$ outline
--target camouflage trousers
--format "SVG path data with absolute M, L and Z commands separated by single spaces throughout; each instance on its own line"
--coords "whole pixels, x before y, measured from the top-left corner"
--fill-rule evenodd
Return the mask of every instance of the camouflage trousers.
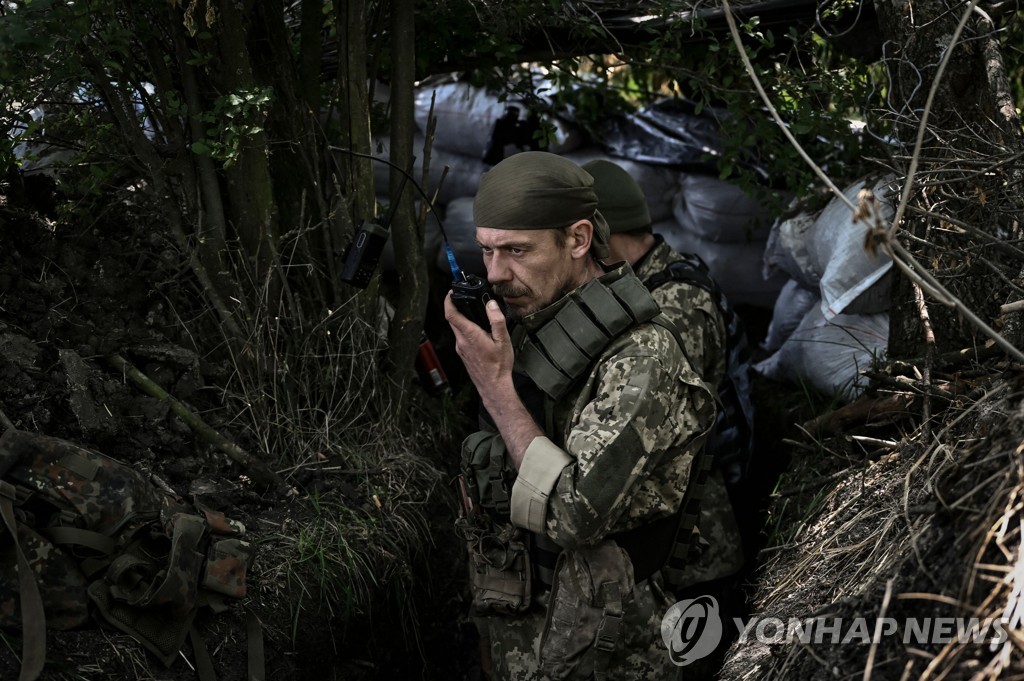
M 682 681 L 682 668 L 673 664 L 661 636 L 661 620 L 675 599 L 660 589 L 656 579 L 643 581 L 633 589 L 634 599 L 626 606 L 621 628 L 622 635 L 618 647 L 612 654 L 607 678 L 617 681 Z M 538 671 L 538 652 L 544 627 L 549 591 L 536 596 L 529 611 L 519 616 L 492 616 L 476 620 L 481 636 L 489 638 L 493 665 L 492 681 L 551 681 Z

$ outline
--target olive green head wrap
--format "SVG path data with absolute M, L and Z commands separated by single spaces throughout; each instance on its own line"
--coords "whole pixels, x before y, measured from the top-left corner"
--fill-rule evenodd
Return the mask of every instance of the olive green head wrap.
M 645 195 L 639 185 L 625 169 L 609 160 L 597 159 L 584 164 L 582 168 L 594 177 L 594 189 L 599 201 L 599 209 L 609 224 L 611 233 L 620 233 L 641 230 L 651 231 L 652 223 Z
M 474 203 L 474 224 L 478 227 L 509 230 L 562 229 L 582 219 L 590 220 L 594 227 L 590 253 L 599 260 L 609 257 L 608 241 L 609 227 L 601 213 L 597 210 L 598 200 L 593 188 L 594 179 L 574 162 L 550 152 L 528 151 L 510 156 L 482 175 Z

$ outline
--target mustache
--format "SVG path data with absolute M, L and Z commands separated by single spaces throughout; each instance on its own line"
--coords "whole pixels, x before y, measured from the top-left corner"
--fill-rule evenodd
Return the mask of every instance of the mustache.
M 492 286 L 492 291 L 496 296 L 503 297 L 517 297 L 526 296 L 532 294 L 532 290 L 527 287 L 519 287 L 509 284 L 497 284 Z

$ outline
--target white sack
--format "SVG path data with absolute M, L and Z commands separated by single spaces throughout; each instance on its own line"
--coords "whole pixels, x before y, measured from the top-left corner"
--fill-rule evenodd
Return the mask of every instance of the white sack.
M 776 353 L 754 365 L 754 370 L 771 379 L 795 383 L 806 381 L 821 393 L 847 401 L 853 400 L 863 392 L 864 386 L 859 379 L 859 373 L 871 367 L 874 359 L 884 356 L 888 342 L 889 318 L 887 313 L 864 315 L 837 314 L 831 321 L 826 321 L 819 306 L 812 306 L 799 325 Z
M 775 303 L 771 320 L 768 327 L 766 337 L 761 343 L 761 348 L 770 353 L 776 352 L 798 326 L 808 311 L 819 303 L 820 297 L 816 288 L 812 290 L 802 286 L 795 280 L 789 279 L 783 287 Z
M 819 286 L 823 316 L 829 319 L 843 312 L 868 314 L 886 311 L 889 305 L 891 259 L 880 249 L 873 254 L 868 253 L 864 246 L 870 226 L 865 220 L 854 221 L 851 209 L 844 201 L 834 197 L 816 217 L 805 214 L 778 223 L 772 228 L 765 254 L 765 272 L 784 271 L 805 286 Z M 892 193 L 887 189 L 892 177 L 887 177 L 872 183 L 865 178 L 845 188 L 844 195 L 856 205 L 859 192 L 866 187 L 870 188 L 880 203 L 882 224 L 887 224 L 893 218 Z
M 805 288 L 818 290 L 822 274 L 810 251 L 811 232 L 815 222 L 815 215 L 807 213 L 801 213 L 791 218 L 776 221 L 769 234 L 766 244 L 763 265 L 763 272 L 765 277 L 782 272 Z

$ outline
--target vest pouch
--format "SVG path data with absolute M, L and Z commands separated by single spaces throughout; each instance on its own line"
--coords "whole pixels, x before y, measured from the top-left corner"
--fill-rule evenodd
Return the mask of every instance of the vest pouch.
M 208 550 L 202 586 L 211 591 L 235 599 L 245 598 L 246 593 L 247 573 L 253 559 L 254 553 L 249 542 L 234 538 L 222 538 L 212 541 Z
M 478 431 L 467 436 L 462 445 L 462 468 L 468 495 L 472 503 L 501 518 L 507 519 L 510 512 L 510 497 L 515 471 L 508 459 L 504 442 L 497 432 L 485 431 Z
M 525 536 L 522 530 L 508 523 L 495 523 L 483 513 L 470 516 L 461 516 L 456 523 L 457 529 L 466 542 L 469 558 L 469 583 L 472 597 L 471 612 L 473 616 L 498 615 L 512 615 L 524 612 L 530 607 L 532 588 L 530 559 Z
M 540 670 L 554 681 L 569 679 L 606 679 L 612 655 L 622 644 L 622 620 L 625 606 L 633 599 L 634 576 L 632 564 L 627 553 L 611 540 L 606 540 L 594 546 L 564 551 L 558 557 L 545 623 L 540 642 Z

